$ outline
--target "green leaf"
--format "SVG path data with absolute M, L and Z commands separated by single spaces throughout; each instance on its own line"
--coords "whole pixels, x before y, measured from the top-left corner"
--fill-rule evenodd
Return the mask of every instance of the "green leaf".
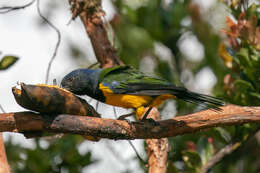
M 167 173 L 179 173 L 178 169 L 176 167 L 173 162 L 169 162 L 167 168 Z
M 250 82 L 243 80 L 236 80 L 234 83 L 234 85 L 242 90 L 248 90 L 246 89 L 254 90 L 254 88 Z
M 214 148 L 212 144 L 208 142 L 208 138 L 204 137 L 201 137 L 199 141 L 198 142 L 197 146 L 197 150 L 199 154 L 202 161 L 202 164 L 205 165 L 207 163 L 214 153 Z
M 259 7 L 260 6 L 255 3 L 252 3 L 247 10 L 248 11 L 246 11 L 249 16 L 252 16 L 257 14 L 258 13 L 257 10 Z
M 255 92 L 250 92 L 249 94 L 254 97 L 258 99 L 260 99 L 260 94 Z
M 15 56 L 4 56 L 0 62 L 0 70 L 6 70 L 7 69 L 15 63 L 19 58 Z
M 251 67 L 252 65 L 250 61 L 250 57 L 248 48 L 241 48 L 239 52 L 238 51 L 237 56 L 240 61 L 240 65 L 247 67 Z
M 250 135 L 250 133 L 256 132 L 254 131 L 259 128 L 259 125 L 257 124 L 252 124 L 246 123 L 248 124 L 239 125 L 241 126 L 236 126 L 236 131 L 234 139 L 241 141 L 243 141 L 247 140 Z
M 200 169 L 202 165 L 202 161 L 200 156 L 197 152 L 193 151 L 192 151 L 186 150 L 188 151 L 184 151 L 182 156 L 183 160 L 185 163 L 187 167 L 188 171 L 188 172 L 193 173 L 199 173 L 200 171 Z

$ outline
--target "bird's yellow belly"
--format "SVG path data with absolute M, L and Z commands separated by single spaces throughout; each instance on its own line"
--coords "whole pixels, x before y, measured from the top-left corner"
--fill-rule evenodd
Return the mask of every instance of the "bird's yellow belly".
M 103 93 L 105 97 L 106 98 L 105 103 L 115 106 L 117 106 L 127 108 L 137 108 L 143 106 L 147 106 L 152 102 L 153 98 L 149 96 L 141 96 L 125 94 L 114 94 L 110 88 L 101 84 L 100 83 L 99 88 Z
M 136 109 L 136 113 L 139 119 L 144 114 L 145 110 L 144 106 L 145 107 L 153 107 L 158 106 L 166 100 L 169 99 L 175 98 L 176 97 L 170 94 L 166 94 L 155 97 L 138 95 L 122 94 L 114 94 L 112 90 L 108 87 L 101 84 L 100 83 L 99 88 L 103 93 L 105 97 L 106 98 L 105 103 L 115 106 L 117 106 L 127 108 L 132 108 Z
M 166 100 L 169 99 L 176 99 L 176 97 L 174 95 L 170 94 L 164 94 L 159 96 L 158 96 L 155 98 L 150 106 L 151 107 L 159 106 L 161 104 Z
M 106 103 L 112 105 L 127 108 L 137 108 L 143 106 L 148 106 L 152 100 L 152 97 L 146 96 L 139 96 L 123 94 L 107 94 L 106 96 L 105 94 L 106 99 Z
M 99 84 L 99 88 L 103 93 L 106 99 L 106 103 L 111 105 L 116 106 L 127 108 L 137 108 L 143 106 L 148 106 L 152 107 L 160 105 L 165 100 L 174 98 L 176 97 L 170 94 L 166 94 L 155 97 L 138 95 L 120 94 L 114 94 L 112 90 L 108 87 L 103 85 L 104 84 Z

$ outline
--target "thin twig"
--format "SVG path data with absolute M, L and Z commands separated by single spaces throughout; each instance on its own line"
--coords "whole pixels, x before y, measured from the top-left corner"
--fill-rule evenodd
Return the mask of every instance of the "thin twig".
M 106 147 L 107 147 L 113 156 L 125 166 L 127 167 L 128 165 L 128 161 L 124 159 L 121 155 L 122 154 L 120 154 L 116 151 L 115 150 L 111 144 L 110 141 L 106 140 L 105 143 L 106 143 Z
M 117 119 L 118 118 L 117 113 L 115 107 L 113 107 L 114 117 Z
M 4 109 L 0 103 L 0 108 L 3 113 L 6 113 Z
M 95 109 L 98 113 L 99 102 L 98 100 L 96 103 Z
M 142 163 L 142 164 L 146 165 L 148 163 L 143 160 L 145 159 L 142 159 L 142 158 L 139 154 L 137 150 L 131 141 L 127 140 L 127 141 L 130 145 L 134 151 L 137 157 Z
M 220 149 L 218 153 L 217 153 L 209 160 L 207 164 L 202 167 L 201 172 L 202 173 L 207 173 L 218 163 L 226 156 L 231 154 L 239 148 L 256 134 L 260 129 L 260 127 L 258 127 L 254 132 L 250 133 L 250 135 L 246 138 L 241 141 L 234 142 L 227 145 L 221 149 Z
M 24 5 L 20 6 L 13 6 L 15 7 L 10 6 L 6 6 L 0 7 L 0 14 L 4 14 L 12 11 L 24 9 L 27 7 L 31 6 L 35 1 L 36 0 L 32 0 L 32 1 Z
M 87 69 L 91 69 L 100 63 L 98 62 L 96 62 L 92 64 L 87 67 Z
M 134 151 L 137 157 L 144 165 L 147 164 L 144 160 L 143 158 L 142 160 L 142 158 L 139 154 L 137 150 L 131 141 L 128 140 L 128 142 Z M 118 118 L 117 113 L 115 107 L 113 107 L 114 115 L 116 119 Z
M 49 62 L 46 74 L 45 83 L 46 84 L 48 83 L 50 70 L 51 68 L 51 66 L 57 54 L 58 49 L 60 45 L 61 39 L 61 34 L 58 28 L 53 24 L 45 17 L 43 15 L 40 10 L 40 0 L 37 0 L 37 11 L 39 15 L 50 27 L 54 29 L 57 34 L 58 39 L 56 44 L 55 49 L 51 58 Z
M 242 145 L 238 143 L 240 142 L 235 142 L 237 143 L 232 143 L 227 145 L 221 149 L 220 150 L 220 151 L 213 156 L 206 165 L 202 167 L 201 172 L 202 173 L 206 173 L 215 165 L 219 162 L 226 156 L 230 154 L 234 151 L 240 146 Z
M 105 22 L 104 22 L 106 30 L 111 33 L 112 37 L 112 41 L 111 45 L 114 49 L 115 47 L 115 40 L 116 36 L 115 38 L 115 33 L 113 29 L 113 28 L 110 23 L 106 18 L 104 15 L 103 17 L 102 17 Z

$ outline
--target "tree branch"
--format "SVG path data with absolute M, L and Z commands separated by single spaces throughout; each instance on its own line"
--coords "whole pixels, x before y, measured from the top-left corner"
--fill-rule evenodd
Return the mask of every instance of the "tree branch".
M 0 133 L 0 173 L 11 173 L 11 170 L 7 160 L 6 153 L 4 145 L 3 136 L 2 138 L 2 133 Z
M 79 15 L 85 27 L 86 32 L 87 32 L 90 39 L 96 56 L 99 63 L 102 68 L 112 67 L 118 65 L 124 65 L 122 61 L 118 57 L 114 48 L 109 41 L 105 27 L 101 18 L 104 14 L 101 8 L 101 1 L 91 0 L 85 1 L 73 0 L 69 1 L 72 6 L 71 10 L 72 10 L 73 15 L 72 19 Z M 168 139 L 161 139 L 151 140 L 147 139 L 146 142 L 149 145 L 147 146 L 149 165 L 149 172 L 154 172 L 162 173 L 166 172 L 167 164 L 167 155 L 168 149 L 165 153 L 165 150 L 160 150 L 163 148 L 167 148 L 168 144 Z M 158 118 L 160 118 L 158 110 L 156 108 L 157 112 L 156 113 Z M 161 158 L 155 156 L 162 155 L 164 156 Z M 130 145 L 135 149 L 129 140 Z M 142 160 L 138 154 L 137 152 L 137 156 Z M 163 140 L 165 142 L 159 142 Z M 155 119 L 155 117 L 151 117 Z
M 239 148 L 256 134 L 260 129 L 260 127 L 253 131 L 255 132 L 250 133 L 250 135 L 244 138 L 240 141 L 236 141 L 229 144 L 222 148 L 209 160 L 207 164 L 202 167 L 201 172 L 202 173 L 208 173 L 209 171 L 210 170 L 226 156 L 231 154 Z
M 168 138 L 162 138 L 158 139 L 146 139 L 147 146 L 146 149 L 148 157 L 148 164 L 149 166 L 148 173 L 165 173 L 167 170 L 167 158 L 169 149 L 168 144 Z M 161 118 L 157 109 L 155 108 L 154 107 L 148 116 L 148 118 L 151 118 L 155 120 L 161 120 Z
M 11 173 L 11 169 L 9 163 L 8 165 L 8 161 L 7 158 L 4 144 L 3 135 L 4 134 L 0 133 L 0 173 Z M 0 108 L 3 113 L 5 113 L 5 111 L 1 104 L 0 103 Z
M 116 50 L 113 48 L 109 41 L 106 30 L 102 21 L 101 17 L 104 16 L 104 12 L 101 8 L 101 1 L 99 0 L 82 0 L 69 0 L 70 3 L 72 7 L 71 10 L 73 14 L 73 19 L 79 16 L 91 41 L 96 57 L 98 61 L 103 68 L 111 67 L 115 65 L 123 65 L 123 63 L 116 54 Z
M 171 119 L 159 121 L 155 124 L 148 121 L 146 122 L 128 122 L 123 120 L 119 120 L 82 116 L 77 116 L 61 114 L 56 116 L 52 115 L 51 116 L 29 112 L 21 112 L 0 114 L 0 132 L 8 131 L 13 132 L 34 132 L 36 131 L 41 132 L 68 133 L 84 135 L 89 135 L 103 138 L 116 139 L 149 139 L 153 138 L 156 139 L 175 136 L 200 131 L 204 129 L 220 126 L 236 125 L 246 123 L 256 123 L 260 122 L 260 107 L 243 107 L 232 105 L 223 106 L 221 112 L 216 112 L 211 110 L 207 110 L 183 116 L 175 117 Z
M 45 84 L 48 84 L 49 76 L 51 68 L 53 62 L 56 57 L 58 50 L 60 46 L 61 38 L 61 34 L 59 29 L 43 15 L 40 9 L 40 0 L 37 0 L 37 11 L 39 15 L 44 21 L 45 22 L 56 32 L 57 36 L 57 42 L 56 42 L 54 51 L 48 64 L 47 70 L 46 71 Z
M 213 156 L 206 165 L 202 167 L 201 172 L 202 173 L 206 173 L 217 163 L 222 160 L 225 156 L 230 154 L 234 151 L 239 147 L 241 146 L 241 143 L 237 142 L 236 143 L 232 143 L 227 145 L 221 149 L 218 153 Z
M 112 67 L 118 65 L 125 65 L 118 57 L 114 48 L 109 41 L 105 27 L 101 18 L 105 14 L 101 9 L 101 1 L 95 1 L 90 0 L 86 1 L 70 0 L 71 8 L 73 15 L 72 19 L 79 15 L 85 27 L 86 32 L 87 32 L 92 44 L 96 57 L 102 68 Z M 149 142 L 149 139 L 145 141 L 148 143 L 152 143 L 155 145 L 148 145 L 146 150 L 149 151 L 149 156 L 148 160 L 152 160 L 149 158 L 156 158 L 152 156 L 155 156 L 161 154 L 159 148 L 167 148 L 168 144 L 168 139 L 164 140 L 164 143 L 160 143 L 161 145 L 157 148 L 157 143 L 151 142 Z M 160 161 L 161 159 L 157 158 L 157 160 L 153 159 L 153 162 L 158 162 L 158 164 L 154 163 L 151 165 L 149 161 L 149 173 L 152 170 L 163 170 L 159 172 L 162 173 L 166 172 L 167 162 L 167 150 L 162 159 L 165 163 L 163 167 Z M 131 141 L 128 141 L 135 151 L 139 159 L 142 160 L 142 159 L 136 151 Z M 159 139 L 156 141 L 160 141 L 164 139 Z M 160 167 L 166 168 L 164 170 Z M 157 115 L 159 116 L 158 110 Z M 157 165 L 159 168 L 157 169 Z

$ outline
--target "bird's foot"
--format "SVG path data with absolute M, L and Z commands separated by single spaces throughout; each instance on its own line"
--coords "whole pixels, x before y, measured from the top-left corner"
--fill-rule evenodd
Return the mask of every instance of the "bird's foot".
M 147 122 L 154 126 L 160 125 L 159 124 L 159 123 L 153 119 L 151 118 L 147 118 L 145 119 L 141 119 L 141 122 Z
M 141 120 L 143 120 L 147 119 L 147 117 L 152 109 L 152 107 L 149 107 L 149 108 L 145 113 Z
M 119 116 L 117 119 L 120 120 L 126 120 L 127 117 L 134 115 L 134 112 L 131 113 Z

